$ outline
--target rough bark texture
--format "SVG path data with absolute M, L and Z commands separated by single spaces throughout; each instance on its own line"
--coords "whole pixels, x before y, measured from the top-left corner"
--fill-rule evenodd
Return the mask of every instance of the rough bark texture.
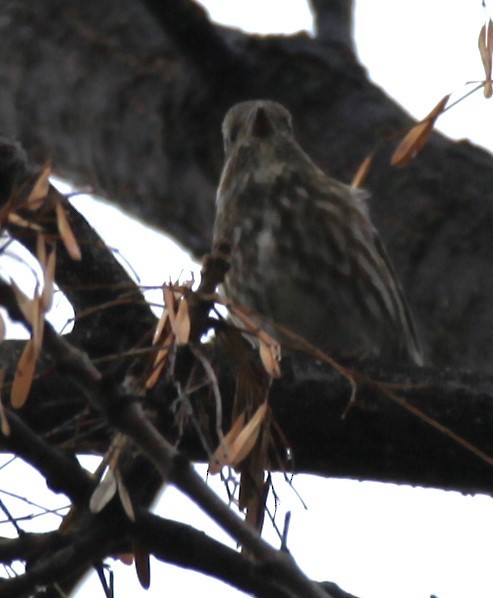
M 388 160 L 397 139 L 413 121 L 365 76 L 352 47 L 351 3 L 347 0 L 313 0 L 319 35 L 257 37 L 213 26 L 201 9 L 188 0 L 101 0 L 97 2 L 5 0 L 0 7 L 0 133 L 19 140 L 38 164 L 50 155 L 55 172 L 81 185 L 89 185 L 137 217 L 169 233 L 198 256 L 209 250 L 215 189 L 222 162 L 220 123 L 227 108 L 238 100 L 265 97 L 282 102 L 293 112 L 298 140 L 320 166 L 336 177 L 349 182 L 364 157 L 375 149 L 375 159 L 366 184 L 373 194 L 372 212 L 418 320 L 430 368 L 382 371 L 377 364 L 350 364 L 360 374 L 356 403 L 342 419 L 351 392 L 347 381 L 329 367 L 299 356 L 289 356 L 271 394 L 274 414 L 293 450 L 295 471 L 491 493 L 491 403 L 493 399 L 493 280 L 492 274 L 493 159 L 483 150 L 436 135 L 408 168 L 392 169 Z M 176 397 L 176 386 L 164 379 L 142 402 L 149 418 L 140 417 L 141 398 L 132 394 L 132 386 L 146 365 L 139 355 L 117 360 L 114 355 L 148 346 L 155 320 L 136 288 L 84 220 L 65 205 L 84 254 L 82 262 L 75 264 L 60 246 L 56 280 L 81 317 L 65 344 L 48 334 L 37 378 L 25 409 L 9 417 L 13 434 L 0 437 L 2 449 L 16 452 L 37 467 L 57 491 L 63 490 L 81 510 L 79 522 L 66 536 L 53 534 L 0 542 L 3 562 L 24 557 L 30 565 L 27 575 L 1 585 L 1 595 L 15 595 L 58 580 L 69 590 L 85 566 L 127 547 L 130 538 L 148 541 L 147 549 L 159 556 L 231 581 L 216 563 L 202 557 L 220 548 L 180 529 L 183 554 L 169 556 L 169 546 L 147 532 L 150 522 L 144 510 L 162 482 L 163 472 L 149 462 L 168 459 L 170 480 L 191 493 L 187 469 L 165 442 L 176 434 L 169 409 Z M 87 499 L 95 486 L 59 448 L 104 452 L 114 429 L 127 432 L 149 458 L 129 459 L 123 471 L 127 485 L 141 511 L 132 527 L 117 505 L 97 516 L 87 512 Z M 281 576 L 271 555 L 232 522 L 226 523 L 262 558 L 255 562 L 229 552 L 237 586 L 261 596 L 318 596 L 320 588 L 299 577 L 295 567 L 284 563 Z M 27 178 L 33 167 L 7 142 L 0 147 L 0 191 L 4 205 L 11 189 Z M 234 376 L 220 355 L 214 356 L 227 415 L 232 403 Z M 1 365 L 12 376 L 24 343 L 10 342 L 0 346 Z M 61 200 L 53 189 L 49 191 L 43 227 L 56 237 L 52 206 Z M 203 450 L 190 431 L 179 446 L 193 459 L 204 459 Z M 0 285 L 0 301 L 19 319 L 23 319 L 6 285 Z M 32 249 L 36 240 L 23 229 L 9 224 L 9 232 Z M 375 379 L 404 384 L 393 391 L 406 402 L 398 405 Z M 190 354 L 177 358 L 182 374 L 190 371 Z M 202 390 L 193 397 L 197 405 L 208 404 L 211 394 Z M 215 513 L 210 496 L 200 496 L 204 510 Z M 202 548 L 193 564 L 187 560 L 196 541 Z M 291 587 L 270 585 L 283 578 L 294 580 Z M 81 551 L 75 555 L 69 546 L 79 537 Z M 38 547 L 54 557 L 39 558 Z M 329 595 L 344 595 L 328 584 Z M 103 379 L 91 379 L 97 366 Z M 230 521 L 223 512 L 216 520 Z
M 490 370 L 493 359 L 492 279 L 490 272 L 493 169 L 490 155 L 466 142 L 454 143 L 436 134 L 412 166 L 400 169 L 390 167 L 388 158 L 394 142 L 385 141 L 411 124 L 410 118 L 379 89 L 370 83 L 355 57 L 351 43 L 351 15 L 347 2 L 314 2 L 322 35 L 314 40 L 302 34 L 290 37 L 258 37 L 212 27 L 201 10 L 190 2 L 93 2 L 81 4 L 56 0 L 35 3 L 19 0 L 2 5 L 2 90 L 0 98 L 1 130 L 21 140 L 28 149 L 51 154 L 56 171 L 81 185 L 90 184 L 137 217 L 164 229 L 199 256 L 208 249 L 213 215 L 213 198 L 222 159 L 219 126 L 226 109 L 237 100 L 267 96 L 287 105 L 293 113 L 299 141 L 323 168 L 339 179 L 350 181 L 362 159 L 378 146 L 376 159 L 366 186 L 373 192 L 372 213 L 387 245 L 419 323 L 430 364 Z

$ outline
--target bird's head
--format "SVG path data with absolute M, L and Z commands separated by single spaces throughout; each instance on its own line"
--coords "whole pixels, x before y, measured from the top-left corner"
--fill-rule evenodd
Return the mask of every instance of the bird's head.
M 291 113 L 279 103 L 268 100 L 255 100 L 240 103 L 233 106 L 228 112 L 225 117 L 222 128 L 225 151 L 227 156 L 233 147 L 244 140 L 264 140 L 279 136 L 293 136 Z

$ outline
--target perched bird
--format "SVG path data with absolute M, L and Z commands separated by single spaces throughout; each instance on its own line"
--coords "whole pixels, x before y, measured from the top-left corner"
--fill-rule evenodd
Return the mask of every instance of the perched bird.
M 225 162 L 217 194 L 213 244 L 231 248 L 230 269 L 224 281 L 224 291 L 230 301 L 250 308 L 270 321 L 288 328 L 318 347 L 337 356 L 375 357 L 384 360 L 408 361 L 421 364 L 422 358 L 413 321 L 387 255 L 369 216 L 366 192 L 351 188 L 331 178 L 319 169 L 297 143 L 293 135 L 291 114 L 281 104 L 271 101 L 259 100 L 240 103 L 228 110 L 223 125 Z

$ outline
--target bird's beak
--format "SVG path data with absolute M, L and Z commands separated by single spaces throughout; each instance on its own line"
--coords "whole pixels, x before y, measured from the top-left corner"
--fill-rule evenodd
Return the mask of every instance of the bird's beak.
M 265 109 L 261 106 L 254 108 L 250 128 L 252 136 L 264 139 L 270 136 L 273 132 L 272 125 L 266 113 Z

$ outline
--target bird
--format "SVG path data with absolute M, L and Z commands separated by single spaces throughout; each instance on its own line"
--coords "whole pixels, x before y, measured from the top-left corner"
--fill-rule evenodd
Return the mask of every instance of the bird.
M 269 100 L 253 100 L 239 103 L 229 109 L 222 124 L 225 158 L 216 196 L 216 211 L 213 232 L 213 247 L 228 247 L 230 266 L 223 283 L 223 292 L 229 302 L 246 307 L 259 315 L 259 321 L 275 331 L 279 325 L 333 356 L 424 364 L 413 318 L 385 249 L 370 218 L 368 203 L 369 193 L 349 186 L 325 174 L 304 151 L 295 139 L 291 114 L 282 104 Z

